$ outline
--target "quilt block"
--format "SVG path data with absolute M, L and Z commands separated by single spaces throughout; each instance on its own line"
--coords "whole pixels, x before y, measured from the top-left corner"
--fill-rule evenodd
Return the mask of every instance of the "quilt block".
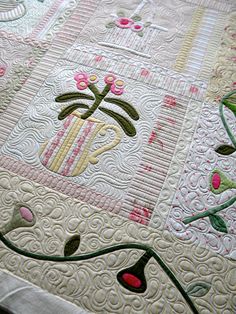
M 44 0 L 3 0 L 0 5 L 0 203 L 0 283 L 1 289 L 0 312 L 7 309 L 15 313 L 154 313 L 234 313 L 236 308 L 236 236 L 235 232 L 236 148 L 235 1 L 157 0 L 108 1 Z M 25 289 L 32 301 L 25 302 Z

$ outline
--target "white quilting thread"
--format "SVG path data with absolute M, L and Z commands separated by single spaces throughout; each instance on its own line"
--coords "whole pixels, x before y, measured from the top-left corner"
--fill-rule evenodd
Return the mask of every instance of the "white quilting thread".
M 128 51 L 128 52 L 132 52 L 134 54 L 147 58 L 151 58 L 151 55 L 139 52 L 133 49 L 132 49 L 118 45 L 114 44 L 110 44 L 106 42 L 99 42 L 100 45 L 113 48 L 116 48 Z
M 23 1 L 1 0 L 0 7 L 0 22 L 4 22 L 11 21 L 21 18 L 26 13 L 26 9 Z
M 117 49 L 121 49 L 146 58 L 151 58 L 149 53 L 150 47 L 150 42 L 155 39 L 155 36 L 160 32 L 166 32 L 169 30 L 166 28 L 158 25 L 151 22 L 155 19 L 156 12 L 155 7 L 153 0 L 142 0 L 132 13 L 129 18 L 131 19 L 142 12 L 143 8 L 148 5 L 151 7 L 151 12 L 152 12 L 150 20 L 150 25 L 144 29 L 143 35 L 141 39 L 136 33 L 135 33 L 130 29 L 121 29 L 117 27 L 108 30 L 104 40 L 97 43 L 100 45 Z M 114 21 L 118 18 L 117 14 L 111 14 L 114 20 Z

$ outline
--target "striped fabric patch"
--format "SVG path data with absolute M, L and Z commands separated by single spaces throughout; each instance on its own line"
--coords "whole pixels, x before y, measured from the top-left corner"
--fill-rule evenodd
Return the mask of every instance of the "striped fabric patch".
M 103 125 L 103 123 L 95 123 L 91 121 L 78 119 L 79 118 L 75 116 L 72 115 L 68 116 L 63 125 L 62 129 L 57 132 L 55 136 L 43 145 L 40 152 L 40 159 L 42 164 L 48 169 L 61 175 L 66 176 L 75 176 L 81 173 L 87 166 L 88 162 L 87 158 L 94 139 L 97 134 Z

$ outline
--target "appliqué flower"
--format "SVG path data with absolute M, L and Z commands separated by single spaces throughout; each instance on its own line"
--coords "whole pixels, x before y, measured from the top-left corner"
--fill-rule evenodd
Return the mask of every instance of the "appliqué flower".
M 137 32 L 141 32 L 144 28 L 144 26 L 142 22 L 137 22 L 133 24 L 132 25 L 131 27 L 132 31 Z
M 116 79 L 116 76 L 112 74 L 109 74 L 105 76 L 104 81 L 106 84 L 112 85 Z
M 134 22 L 132 19 L 124 17 L 119 17 L 121 18 L 116 19 L 115 23 L 118 27 L 123 28 L 131 28 L 131 27 Z
M 96 74 L 93 74 L 89 75 L 88 81 L 90 84 L 94 84 L 98 82 L 98 76 Z
M 114 84 L 117 89 L 123 89 L 125 85 L 124 81 L 120 79 L 118 79 L 114 81 Z
M 87 80 L 84 80 L 80 79 L 82 80 L 78 80 L 76 85 L 79 90 L 83 90 L 87 88 L 88 86 L 89 85 Z
M 122 95 L 124 92 L 124 88 L 118 88 L 114 83 L 111 87 L 111 89 L 110 89 L 113 94 L 118 95 Z
M 84 72 L 78 72 L 80 73 L 76 73 L 74 77 L 74 78 L 77 82 L 83 80 L 88 80 L 88 74 Z

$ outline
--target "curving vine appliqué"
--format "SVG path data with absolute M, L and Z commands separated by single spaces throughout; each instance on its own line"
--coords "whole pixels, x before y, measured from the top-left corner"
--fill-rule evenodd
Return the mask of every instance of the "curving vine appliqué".
M 223 124 L 228 136 L 231 141 L 232 145 L 222 145 L 216 148 L 215 150 L 218 154 L 226 156 L 236 153 L 236 138 L 229 126 L 226 120 L 224 112 L 224 108 L 227 107 L 234 115 L 236 118 L 236 91 L 234 90 L 224 96 L 221 100 L 219 108 L 220 116 Z M 218 231 L 224 233 L 228 233 L 226 222 L 217 213 L 233 205 L 236 201 L 236 195 L 235 195 L 225 202 L 217 206 L 211 208 L 203 212 L 184 219 L 183 222 L 184 224 L 188 224 L 203 218 L 208 217 L 213 228 Z M 215 168 L 210 175 L 210 189 L 212 193 L 216 194 L 220 194 L 229 189 L 236 189 L 236 182 L 231 180 L 221 171 Z
M 29 258 L 46 261 L 61 262 L 84 261 L 114 252 L 122 250 L 135 249 L 144 251 L 144 253 L 134 265 L 118 272 L 117 276 L 117 280 L 122 287 L 134 293 L 143 293 L 147 288 L 148 284 L 146 280 L 144 271 L 146 266 L 151 258 L 154 258 L 157 263 L 177 289 L 185 300 L 192 312 L 193 313 L 198 314 L 199 312 L 190 297 L 201 297 L 207 294 L 212 286 L 204 282 L 191 282 L 185 289 L 180 283 L 171 270 L 157 253 L 150 247 L 141 243 L 123 243 L 103 248 L 93 252 L 77 255 L 73 255 L 78 249 L 81 242 L 80 236 L 76 234 L 66 241 L 64 248 L 64 256 L 57 256 L 32 253 L 17 247 L 10 240 L 5 237 L 7 233 L 20 227 L 32 227 L 36 221 L 33 211 L 24 204 L 16 204 L 11 220 L 0 230 L 0 239 L 4 244 L 8 248 L 16 253 Z

